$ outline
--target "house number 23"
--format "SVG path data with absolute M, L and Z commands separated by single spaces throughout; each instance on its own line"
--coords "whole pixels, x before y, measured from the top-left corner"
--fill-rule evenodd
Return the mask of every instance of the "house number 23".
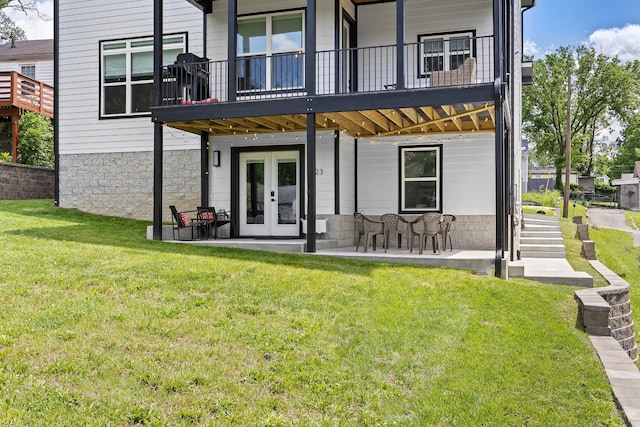
M 323 175 L 324 173 L 323 169 L 315 169 L 315 175 Z

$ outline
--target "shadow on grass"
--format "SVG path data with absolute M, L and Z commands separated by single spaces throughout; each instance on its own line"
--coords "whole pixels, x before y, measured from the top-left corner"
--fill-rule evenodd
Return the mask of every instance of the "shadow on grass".
M 0 218 L 5 215 L 25 217 L 25 227 L 21 229 L 6 230 L 3 234 L 78 243 L 120 247 L 169 254 L 178 253 L 183 255 L 208 256 L 253 262 L 259 262 L 317 270 L 332 271 L 340 270 L 354 274 L 369 276 L 376 268 L 392 265 L 384 262 L 353 260 L 319 255 L 299 254 L 289 254 L 232 248 L 210 247 L 171 243 L 146 239 L 146 230 L 151 222 L 115 217 L 101 216 L 71 209 L 59 208 L 42 201 L 22 201 L 18 202 L 0 202 Z M 412 268 L 433 269 L 431 266 L 411 265 Z M 57 221 L 64 223 L 59 225 L 46 225 L 46 223 Z

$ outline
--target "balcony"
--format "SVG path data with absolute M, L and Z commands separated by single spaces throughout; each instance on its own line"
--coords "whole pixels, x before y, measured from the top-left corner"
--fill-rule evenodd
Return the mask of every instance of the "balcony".
M 54 88 L 37 80 L 25 76 L 16 72 L 0 72 L 0 107 L 5 108 L 18 108 L 18 109 L 42 114 L 50 118 L 54 116 Z
M 398 63 L 397 46 L 391 45 L 315 52 L 315 93 L 309 94 L 305 86 L 305 52 L 292 52 L 269 56 L 242 56 L 235 60 L 236 80 L 234 85 L 229 84 L 229 61 L 206 61 L 195 57 L 190 61 L 178 61 L 174 64 L 163 67 L 162 104 L 153 110 L 154 119 L 172 127 L 195 133 L 232 134 L 243 132 L 252 134 L 295 131 L 306 129 L 305 113 L 312 110 L 317 113 L 316 124 L 319 129 L 343 131 L 355 137 L 379 137 L 403 134 L 486 132 L 495 130 L 493 107 L 494 99 L 493 36 L 439 41 L 438 46 L 424 42 L 404 44 L 404 63 L 402 79 L 398 79 Z M 230 85 L 235 93 L 229 96 Z

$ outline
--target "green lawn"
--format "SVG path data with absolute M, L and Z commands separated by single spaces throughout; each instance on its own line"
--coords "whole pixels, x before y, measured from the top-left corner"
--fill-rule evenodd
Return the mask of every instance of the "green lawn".
M 517 280 L 506 282 L 461 271 L 345 260 L 309 255 L 289 255 L 183 245 L 143 240 L 147 223 L 98 216 L 52 207 L 50 201 L 0 202 L 0 243 L 3 262 L 0 278 L 0 425 L 27 426 L 226 425 L 251 426 L 325 425 L 546 426 L 624 425 L 602 368 L 585 333 L 576 328 L 575 288 Z

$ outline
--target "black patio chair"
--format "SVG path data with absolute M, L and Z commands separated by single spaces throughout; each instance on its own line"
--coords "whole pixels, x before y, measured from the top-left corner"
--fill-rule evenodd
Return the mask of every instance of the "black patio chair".
M 197 218 L 205 225 L 208 238 L 212 236 L 216 239 L 218 238 L 218 228 L 232 222 L 230 216 L 225 210 L 220 210 L 216 211 L 215 207 L 197 207 Z
M 198 211 L 178 211 L 174 204 L 169 206 L 172 213 L 172 220 L 173 236 L 174 240 L 186 240 L 186 241 L 203 238 L 207 236 L 206 229 L 207 224 L 198 219 L 189 219 L 186 213 L 193 213 Z M 184 232 L 188 231 L 188 235 L 184 236 Z

